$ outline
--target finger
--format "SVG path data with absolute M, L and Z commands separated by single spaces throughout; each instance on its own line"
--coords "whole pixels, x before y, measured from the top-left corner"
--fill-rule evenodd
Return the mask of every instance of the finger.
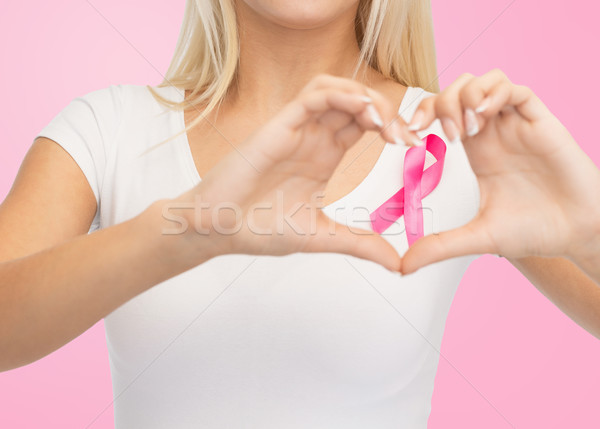
M 453 127 L 458 130 L 459 136 L 465 136 L 467 125 L 464 120 L 463 110 L 460 98 L 460 92 L 463 87 L 475 77 L 470 74 L 463 74 L 452 84 L 437 97 L 435 105 L 436 115 L 442 123 L 445 130 L 451 130 Z
M 358 141 L 362 137 L 366 130 L 356 121 L 353 120 L 344 127 L 335 132 L 334 136 L 337 142 L 339 142 L 345 150 L 346 150 Z M 414 145 L 409 142 L 408 144 L 409 146 Z
M 486 122 L 497 115 L 502 110 L 506 107 L 508 102 L 509 102 L 514 85 L 508 81 L 501 81 L 485 92 L 482 96 L 481 100 L 475 100 L 468 105 L 469 101 L 464 103 L 477 114 L 477 119 L 480 123 L 480 129 L 482 129 Z M 471 107 L 475 105 L 479 107 Z
M 552 115 L 547 107 L 533 92 L 530 88 L 522 85 L 516 85 L 507 81 L 499 84 L 491 90 L 477 110 L 480 116 L 484 118 L 491 118 L 507 107 L 513 107 L 519 114 L 524 119 L 528 121 L 535 121 L 540 119 L 545 116 Z
M 484 127 L 487 120 L 496 115 L 506 102 L 510 93 L 511 83 L 504 73 L 500 69 L 495 69 L 479 77 L 472 79 L 461 88 L 459 95 L 463 111 L 463 118 L 465 126 L 465 133 L 467 137 L 476 135 Z
M 353 114 L 338 109 L 348 107 L 343 104 L 348 102 L 343 100 L 346 96 L 342 96 L 342 100 L 340 100 L 340 105 L 332 103 L 338 110 L 328 110 L 323 113 L 317 115 L 317 121 L 334 133 L 336 133 L 343 128 L 348 126 L 352 123 L 357 124 L 363 133 L 368 130 L 381 131 L 383 124 L 383 120 L 380 114 L 373 104 L 372 100 L 365 105 L 363 109 Z M 356 97 L 353 95 L 347 95 L 347 97 Z
M 326 74 L 320 74 L 311 79 L 307 85 L 301 90 L 299 96 L 316 90 L 328 88 L 331 89 L 337 89 L 341 91 L 368 96 L 366 86 L 357 81 L 351 79 L 334 76 Z
M 367 88 L 367 92 L 369 96 L 373 101 L 373 105 L 380 114 L 381 123 L 382 123 L 380 134 L 383 139 L 388 142 L 393 142 L 399 144 L 415 144 L 420 145 L 422 141 L 413 133 L 408 131 L 407 126 L 403 118 L 398 115 L 398 110 L 391 101 L 375 90 Z
M 329 110 L 319 116 L 318 121 L 325 127 L 329 129 L 334 133 L 343 128 L 354 122 L 355 118 L 350 114 L 336 110 Z
M 404 274 L 409 274 L 426 265 L 443 260 L 455 257 L 473 254 L 495 253 L 494 246 L 489 237 L 485 232 L 480 221 L 474 220 L 468 224 L 456 229 L 445 231 L 441 233 L 428 235 L 419 239 L 409 248 L 402 258 L 402 263 L 401 272 Z
M 353 115 L 359 114 L 372 104 L 372 99 L 362 94 L 348 93 L 336 88 L 325 88 L 307 93 L 299 99 L 308 111 L 314 114 L 323 113 L 333 109 Z
M 423 129 L 430 125 L 435 118 L 439 118 L 445 133 L 449 140 L 453 141 L 457 141 L 464 131 L 462 108 L 459 97 L 461 88 L 468 82 L 474 78 L 472 74 L 465 73 L 458 78 L 450 85 L 439 94 L 433 97 L 425 99 L 416 110 L 410 122 L 409 127 L 413 130 L 418 130 Z
M 489 102 L 488 97 L 493 89 L 499 85 L 505 83 L 510 83 L 510 81 L 502 71 L 498 69 L 494 69 L 479 77 L 475 77 L 462 86 L 459 96 L 464 108 L 470 108 L 478 113 L 482 112 L 490 105 L 486 104 Z M 485 101 L 484 105 L 481 104 Z
M 435 107 L 437 94 L 433 96 L 429 96 L 421 101 L 408 125 L 408 130 L 415 131 L 425 129 L 430 126 L 436 119 L 436 111 Z M 448 141 L 454 142 L 458 141 L 460 137 L 460 133 L 456 126 L 445 118 L 445 120 L 440 122 Z
M 371 103 L 371 99 L 363 95 L 351 94 L 345 93 L 339 90 L 330 88 L 326 89 L 321 89 L 306 93 L 287 104 L 278 115 L 281 123 L 291 129 L 298 129 L 311 119 L 330 110 L 337 110 L 355 116 L 364 111 L 367 105 Z M 376 129 L 380 126 L 372 120 L 370 121 L 366 120 L 362 122 L 368 129 Z
M 553 114 L 551 112 L 548 108 L 535 94 L 530 88 L 522 85 L 515 85 L 515 90 L 511 93 L 511 97 L 508 103 L 514 107 L 524 119 L 531 121 L 535 121 Z
M 381 131 L 383 124 L 383 120 L 375 101 L 369 96 L 347 93 L 329 89 L 315 91 L 306 95 L 307 100 L 313 100 L 313 95 L 316 108 L 313 110 L 319 122 L 335 133 L 353 121 L 357 123 L 363 131 L 372 130 Z M 327 95 L 326 101 L 330 109 L 321 113 L 319 104 L 320 96 L 318 95 L 321 91 L 325 91 Z
M 513 107 L 524 119 L 532 121 L 538 119 L 549 111 L 530 89 L 524 86 L 513 84 L 501 70 L 495 69 L 480 77 L 473 79 L 462 88 L 460 96 L 466 116 L 468 109 L 476 114 L 480 130 L 486 120 L 493 117 L 506 107 Z M 472 113 L 467 114 L 473 117 Z
M 356 121 L 351 121 L 349 124 L 342 128 L 337 131 L 334 136 L 337 142 L 339 142 L 346 151 L 349 148 L 353 145 L 361 138 L 365 131 Z
M 424 143 L 418 136 L 414 131 L 409 130 L 408 125 L 400 115 L 397 115 L 391 122 L 384 127 L 387 130 L 395 135 L 395 134 L 399 133 L 401 141 L 395 143 L 403 143 L 408 146 L 422 146 Z
M 416 131 L 424 129 L 431 125 L 431 124 L 436 118 L 435 105 L 436 95 L 425 97 L 421 102 L 420 102 L 415 111 L 411 119 L 408 124 L 408 128 L 412 131 Z
M 393 272 L 399 272 L 400 264 L 400 258 L 394 247 L 381 236 L 373 232 L 351 227 L 338 223 L 327 217 L 324 213 L 320 212 L 318 222 L 318 232 L 309 243 L 305 251 L 310 252 L 328 252 L 341 253 L 372 261 L 381 265 Z
M 421 101 L 414 114 L 409 124 L 408 129 L 414 131 L 424 129 L 430 126 L 437 119 L 436 107 L 437 95 L 430 96 Z M 444 133 L 447 140 L 454 144 L 460 141 L 460 131 L 455 123 L 451 118 L 443 117 L 440 121 Z
M 387 142 L 403 143 L 403 140 L 414 140 L 417 144 L 421 142 L 414 133 L 411 137 L 409 132 L 402 139 L 401 127 L 404 122 L 401 118 L 398 121 L 397 111 L 387 99 L 377 92 L 354 80 L 324 74 L 316 77 L 310 81 L 305 88 L 301 91 L 301 95 L 305 95 L 325 88 L 330 89 L 334 88 L 352 94 L 370 97 L 373 101 L 372 105 L 367 105 L 365 110 L 361 115 L 357 116 L 357 120 L 365 129 L 372 129 L 372 127 L 367 127 L 367 122 L 372 122 L 381 128 L 381 135 Z

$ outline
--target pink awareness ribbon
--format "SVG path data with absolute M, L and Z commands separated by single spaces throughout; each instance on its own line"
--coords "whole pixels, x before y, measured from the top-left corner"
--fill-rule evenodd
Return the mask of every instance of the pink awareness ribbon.
M 374 232 L 380 234 L 390 227 L 398 218 L 404 215 L 404 221 L 409 247 L 418 239 L 423 237 L 423 224 L 422 199 L 430 193 L 438 184 L 441 178 L 446 150 L 446 145 L 440 137 L 434 134 L 429 134 L 422 140 L 426 143 L 422 146 L 416 146 L 409 148 L 405 155 L 403 176 L 404 186 L 385 202 L 370 214 L 371 225 Z M 437 160 L 423 172 L 426 151 L 430 152 Z

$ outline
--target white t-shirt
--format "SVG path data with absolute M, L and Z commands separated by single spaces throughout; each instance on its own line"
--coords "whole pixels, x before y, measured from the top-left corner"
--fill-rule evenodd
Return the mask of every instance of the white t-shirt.
M 340 254 L 295 254 L 283 257 L 232 255 L 220 256 L 152 288 L 119 307 L 104 319 L 113 385 L 116 428 L 426 428 L 445 321 L 454 293 L 467 267 L 479 254 L 438 262 L 407 276 L 396 275 L 371 262 Z M 153 201 L 182 194 L 200 181 L 185 134 L 144 154 L 147 149 L 184 128 L 183 114 L 161 106 L 142 85 L 113 85 L 74 99 L 38 133 L 59 143 L 81 167 L 97 199 L 98 211 L 90 231 L 118 224 L 140 213 Z M 474 217 L 479 206 L 479 189 L 462 144 L 448 144 L 443 174 L 439 184 L 423 201 L 425 234 L 459 227 Z M 323 210 L 340 222 L 364 227 L 369 213 L 354 207 L 365 207 L 372 211 L 402 187 L 402 165 L 406 148 L 387 144 L 373 169 L 355 190 Z M 426 92 L 418 88 L 409 88 L 399 109 L 404 119 L 410 118 Z M 384 235 L 401 255 L 408 248 L 402 217 Z M 170 86 L 156 89 L 167 98 L 182 101 L 184 90 Z M 423 135 L 434 132 L 447 141 L 437 120 Z M 425 168 L 435 160 L 428 152 Z

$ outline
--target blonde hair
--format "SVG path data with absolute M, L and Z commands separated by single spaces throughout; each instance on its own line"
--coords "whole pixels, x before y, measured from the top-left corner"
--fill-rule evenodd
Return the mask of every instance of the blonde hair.
M 192 91 L 188 99 L 178 102 L 163 97 L 147 84 L 148 89 L 157 101 L 170 108 L 180 111 L 189 106 L 207 105 L 198 116 L 182 131 L 166 140 L 172 139 L 194 127 L 221 103 L 235 79 L 238 70 L 239 42 L 234 0 L 187 0 L 182 25 L 172 60 L 164 79 L 157 87 L 173 86 Z M 406 86 L 420 87 L 431 92 L 439 92 L 436 64 L 430 0 L 360 0 L 355 23 L 356 36 L 361 52 L 354 76 L 363 62 L 380 72 L 383 76 Z

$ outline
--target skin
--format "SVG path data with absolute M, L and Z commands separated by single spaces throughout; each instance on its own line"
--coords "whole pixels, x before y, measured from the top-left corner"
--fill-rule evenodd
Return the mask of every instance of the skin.
M 79 167 L 59 145 L 43 137 L 36 140 L 27 154 L 10 193 L 0 207 L 0 351 L 0 371 L 31 363 L 67 343 L 125 302 L 153 286 L 219 255 L 230 253 L 281 254 L 296 252 L 340 252 L 372 260 L 391 270 L 400 270 L 401 261 L 391 246 L 380 236 L 353 233 L 339 224 L 334 237 L 328 234 L 330 225 L 323 215 L 317 215 L 317 232 L 312 235 L 298 235 L 285 226 L 284 233 L 258 237 L 245 227 L 235 235 L 220 235 L 213 225 L 211 208 L 219 202 L 234 202 L 240 207 L 242 218 L 247 222 L 255 203 L 276 202 L 277 191 L 285 192 L 287 201 L 304 202 L 307 207 L 314 207 L 313 194 L 324 191 L 329 201 L 334 201 L 356 186 L 370 169 L 386 141 L 414 138 L 399 120 L 382 131 L 367 110 L 369 104 L 375 107 L 385 124 L 391 124 L 406 88 L 387 81 L 370 69 L 363 84 L 329 75 L 350 77 L 357 53 L 352 25 L 358 2 L 338 1 L 300 4 L 290 1 L 245 1 L 237 2 L 242 41 L 240 80 L 223 104 L 216 123 L 221 130 L 236 130 L 227 135 L 244 155 L 245 159 L 201 126 L 190 137 L 190 145 L 203 182 L 175 199 L 157 201 L 137 216 L 125 222 L 87 235 L 96 207 L 93 193 Z M 167 209 L 190 226 L 183 234 L 169 235 L 161 233 L 174 225 L 162 216 Z M 261 227 L 275 229 L 277 219 L 267 210 L 253 220 Z M 338 170 L 362 149 L 367 149 L 355 163 L 360 166 L 343 173 Z M 208 210 L 173 209 L 174 205 L 195 206 L 199 197 L 210 205 Z M 312 222 L 306 214 L 294 219 L 306 231 Z M 559 279 L 571 274 L 578 283 L 582 281 L 577 272 L 565 270 L 554 274 Z M 382 135 L 377 144 L 367 145 L 367 133 Z M 223 216 L 218 222 L 225 225 L 232 220 Z M 292 8 L 304 8 L 302 13 L 291 13 Z M 312 58 L 299 65 L 298 58 Z
M 404 256 L 402 272 L 408 273 L 435 261 L 466 254 L 490 253 L 501 254 L 526 276 L 536 287 L 572 319 L 596 336 L 600 338 L 600 221 L 600 171 L 588 156 L 582 151 L 568 131 L 529 88 L 513 84 L 500 70 L 494 70 L 480 77 L 464 74 L 439 95 L 423 101 L 412 119 L 411 128 L 421 129 L 439 117 L 449 138 L 461 137 L 468 157 L 479 182 L 481 202 L 479 212 L 472 221 L 460 228 L 419 239 Z

